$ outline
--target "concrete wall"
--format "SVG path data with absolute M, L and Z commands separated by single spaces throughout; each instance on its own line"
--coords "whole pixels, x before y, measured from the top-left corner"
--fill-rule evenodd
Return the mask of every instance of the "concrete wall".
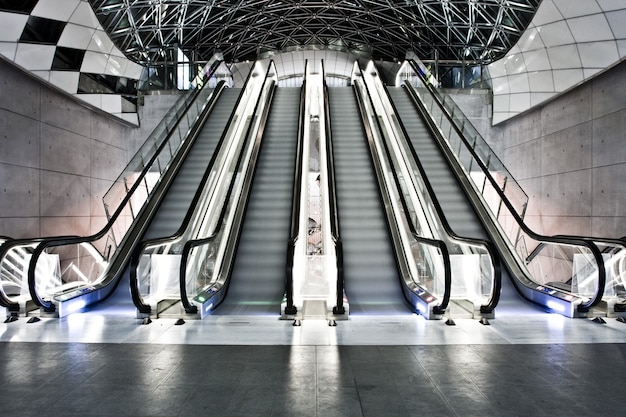
M 159 95 L 145 96 L 145 105 L 139 108 L 141 128 L 130 128 L 109 117 L 92 111 L 24 74 L 5 61 L 0 61 L 0 236 L 25 237 L 71 234 L 84 235 L 98 230 L 104 222 L 102 196 L 178 96 Z M 485 136 L 530 197 L 528 221 L 536 231 L 547 234 L 565 233 L 616 237 L 626 235 L 626 144 L 623 136 L 626 131 L 626 62 L 547 104 L 492 128 L 489 117 L 489 95 L 483 92 L 456 95 L 455 99 Z
M 626 61 L 548 103 L 510 120 L 491 128 L 485 115 L 489 96 L 476 96 L 458 95 L 455 99 L 474 120 L 477 128 L 482 130 L 486 138 L 492 145 L 510 171 L 530 197 L 527 219 L 533 229 L 543 234 L 575 234 L 608 237 L 626 236 Z
M 98 231 L 105 222 L 102 197 L 163 114 L 163 106 L 156 106 L 154 111 L 149 111 L 141 128 L 132 128 L 104 114 L 95 112 L 23 73 L 11 64 L 0 60 L 0 234 L 18 238 L 70 234 L 86 235 Z M 158 95 L 148 101 L 160 100 Z M 164 97 L 170 102 L 176 97 Z M 140 110 L 140 115 L 145 112 L 145 107 Z

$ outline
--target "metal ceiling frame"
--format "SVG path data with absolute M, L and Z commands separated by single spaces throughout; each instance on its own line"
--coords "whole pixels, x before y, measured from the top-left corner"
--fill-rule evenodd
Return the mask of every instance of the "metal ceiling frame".
M 241 0 L 226 1 L 172 0 L 88 0 L 100 22 L 118 48 L 129 58 L 144 65 L 154 65 L 172 60 L 171 51 L 179 46 L 194 62 L 208 59 L 217 51 L 221 51 L 229 62 L 252 60 L 265 54 L 297 49 L 318 48 L 337 49 L 376 59 L 402 60 L 407 51 L 413 51 L 425 60 L 444 60 L 487 64 L 503 56 L 517 41 L 530 22 L 542 0 L 398 0 L 289 0 L 275 1 Z

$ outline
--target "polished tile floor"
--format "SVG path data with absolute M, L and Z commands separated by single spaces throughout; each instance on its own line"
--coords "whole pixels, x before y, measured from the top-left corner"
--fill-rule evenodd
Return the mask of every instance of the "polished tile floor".
M 626 371 L 626 325 L 612 318 L 601 324 L 588 319 L 570 319 L 528 308 L 524 312 L 506 311 L 487 325 L 468 319 L 456 319 L 456 326 L 447 326 L 444 321 L 427 321 L 418 315 L 384 316 L 354 316 L 332 328 L 324 320 L 303 321 L 299 328 L 270 316 L 217 316 L 176 326 L 175 320 L 159 319 L 145 326 L 130 314 L 113 314 L 97 311 L 30 323 L 24 317 L 13 323 L 0 324 L 0 415 L 34 416 L 379 416 L 624 416 L 624 375 Z

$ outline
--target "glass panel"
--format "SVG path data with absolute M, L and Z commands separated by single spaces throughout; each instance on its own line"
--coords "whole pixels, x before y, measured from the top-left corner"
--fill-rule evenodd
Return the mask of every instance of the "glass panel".
M 81 293 L 83 288 L 92 286 L 101 282 L 103 273 L 108 264 L 97 248 L 90 243 L 80 243 L 46 249 L 37 259 L 35 276 L 36 280 L 36 286 L 39 296 L 43 299 L 49 300 L 53 298 L 62 301 L 70 298 Z M 102 245 L 99 249 L 104 251 L 105 239 L 98 242 Z
M 37 243 L 26 243 L 11 247 L 6 254 L 0 261 L 0 273 L 1 291 L 10 301 L 21 304 L 31 299 L 28 283 L 28 266 L 31 259 L 31 255 Z
M 363 76 L 368 89 L 360 88 L 365 97 L 368 91 L 376 112 L 379 116 L 372 124 L 375 143 L 380 163 L 385 167 L 387 188 L 397 221 L 405 258 L 411 276 L 404 278 L 410 288 L 421 287 L 441 301 L 446 294 L 444 257 L 439 247 L 439 242 L 444 243 L 450 253 L 452 286 L 450 295 L 453 299 L 468 300 L 477 307 L 488 303 L 493 293 L 495 274 L 488 249 L 480 243 L 474 244 L 456 239 L 449 235 L 443 226 L 432 194 L 424 179 L 413 155 L 412 150 L 382 84 L 376 76 L 375 68 L 368 67 Z M 378 136 L 375 122 L 379 126 L 383 137 Z
M 105 195 L 103 201 L 109 222 L 99 238 L 93 237 L 68 239 L 55 243 L 56 237 L 43 242 L 45 249 L 36 262 L 36 291 L 42 300 L 56 300 L 60 302 L 89 291 L 108 280 L 107 270 L 110 257 L 117 253 L 118 247 L 143 206 L 150 197 L 161 176 L 190 134 L 192 123 L 206 106 L 213 90 L 207 89 L 191 91 L 181 96 L 138 151 Z M 182 115 L 186 123 L 177 126 L 175 121 Z M 195 100 L 197 105 L 187 106 Z
M 180 267 L 184 243 L 195 239 L 186 258 L 186 276 L 185 287 L 190 298 L 198 302 L 198 295 L 219 278 L 224 278 L 222 271 L 226 247 L 232 243 L 228 238 L 232 229 L 229 225 L 232 220 L 238 206 L 235 202 L 239 201 L 243 178 L 247 170 L 254 142 L 248 135 L 248 126 L 253 125 L 252 133 L 258 128 L 259 119 L 254 113 L 256 101 L 266 102 L 270 86 L 260 77 L 246 85 L 236 112 L 240 116 L 234 119 L 229 127 L 223 144 L 217 151 L 217 156 L 205 183 L 201 185 L 201 194 L 189 222 L 181 235 L 161 238 L 151 242 L 146 242 L 137 271 L 139 290 L 144 303 L 150 305 L 153 312 L 158 313 L 158 303 L 164 299 L 180 300 Z M 238 164 L 239 156 L 244 152 L 244 164 Z M 261 72 L 260 66 L 256 71 Z
M 415 77 L 420 77 L 416 69 L 412 73 L 403 66 L 407 86 L 424 102 L 429 114 L 445 135 L 448 144 L 478 192 L 498 223 L 503 235 L 508 239 L 528 273 L 528 277 L 517 277 L 536 285 L 561 290 L 587 300 L 593 297 L 599 285 L 599 268 L 590 248 L 579 239 L 580 244 L 566 243 L 564 239 L 554 238 L 537 240 L 523 231 L 519 220 L 524 218 L 528 201 L 528 197 L 497 156 L 450 97 L 437 90 L 424 88 L 424 84 L 420 84 L 421 88 L 413 88 Z M 623 284 L 622 265 L 612 269 L 616 278 L 611 278 L 612 288 L 604 290 L 613 293 Z M 614 249 L 615 256 L 608 249 L 604 255 L 611 267 L 622 264 L 622 250 Z M 451 132 L 448 120 L 441 120 L 441 114 L 447 114 L 458 130 L 463 133 L 463 137 Z M 487 169 L 479 170 L 478 160 Z M 436 101 L 440 102 L 439 107 L 431 104 Z
M 608 302 L 617 304 L 626 302 L 626 248 L 623 246 L 612 245 L 607 243 L 595 242 L 600 247 L 605 264 L 607 279 L 604 295 L 604 299 Z

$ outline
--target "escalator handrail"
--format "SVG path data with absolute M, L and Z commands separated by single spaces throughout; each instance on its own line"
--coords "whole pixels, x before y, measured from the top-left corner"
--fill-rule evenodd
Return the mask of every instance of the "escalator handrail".
M 293 293 L 293 269 L 295 257 L 295 246 L 299 236 L 301 201 L 301 196 L 303 169 L 302 165 L 304 148 L 303 144 L 304 138 L 304 118 L 306 99 L 306 88 L 307 84 L 306 75 L 308 71 L 308 61 L 305 61 L 305 66 L 303 83 L 301 89 L 299 108 L 298 131 L 294 177 L 292 192 L 292 206 L 290 224 L 290 236 L 287 245 L 287 254 L 285 282 L 285 297 L 286 301 L 285 314 L 294 315 L 298 312 L 294 304 Z
M 118 208 L 104 227 L 98 232 L 89 236 L 79 236 L 43 238 L 34 251 L 28 269 L 28 276 L 29 292 L 34 303 L 46 311 L 54 311 L 54 306 L 51 300 L 44 300 L 38 293 L 36 279 L 36 267 L 39 257 L 47 248 L 75 244 L 85 243 L 92 245 L 92 242 L 98 240 L 106 235 L 123 211 L 125 206 L 129 202 L 137 188 L 141 185 L 142 180 L 149 171 L 151 165 L 159 155 L 159 151 L 150 159 L 151 163 L 144 168 L 140 177 L 133 185 L 122 201 Z M 198 125 L 202 125 L 212 110 L 220 94 L 224 87 L 223 81 L 216 90 L 202 110 L 198 117 L 197 121 L 191 129 L 189 136 L 192 140 L 186 141 L 186 148 L 181 148 L 172 161 L 176 161 L 185 156 L 195 141 L 199 129 Z M 169 186 L 168 181 L 160 181 L 158 186 L 165 187 Z M 166 146 L 168 141 L 164 141 L 160 150 Z M 177 169 L 180 167 L 173 164 L 173 168 Z M 143 205 L 142 210 L 146 210 L 146 204 Z M 142 218 L 139 214 L 135 219 Z
M 420 236 L 416 233 L 416 229 L 412 224 L 412 219 L 406 217 L 407 211 L 404 212 L 407 224 L 411 224 L 410 229 L 414 238 L 420 243 L 435 247 L 440 250 L 444 265 L 444 290 L 442 299 L 438 305 L 433 307 L 434 314 L 443 314 L 448 306 L 451 295 L 451 264 L 447 247 L 444 242 L 440 240 L 427 238 Z M 373 136 L 362 99 L 359 93 L 355 91 L 363 123 L 370 148 L 372 153 L 375 153 L 373 142 Z M 392 171 L 395 185 L 400 191 L 400 181 L 394 168 Z M 371 94 L 367 85 L 363 80 L 362 70 L 359 65 L 359 70 L 361 73 L 361 78 L 368 95 L 368 99 L 372 102 Z M 399 192 L 398 195 L 404 210 L 408 207 L 403 193 Z M 386 142 L 383 140 L 387 160 L 391 161 L 391 154 Z M 382 127 L 378 118 L 375 118 L 377 128 L 381 137 L 385 137 L 382 133 Z M 380 163 L 373 157 L 374 164 L 378 167 L 381 172 Z M 387 187 L 384 181 L 378 181 L 381 186 Z M 387 195 L 390 195 L 390 191 L 386 190 Z
M 151 166 L 169 142 L 176 128 L 182 119 L 183 115 L 187 113 L 200 93 L 208 84 L 204 84 L 201 88 L 195 89 L 187 96 L 182 96 L 173 107 L 184 99 L 188 101 L 181 114 L 147 163 L 142 170 L 134 184 L 130 188 L 105 226 L 98 232 L 89 236 L 65 235 L 46 237 L 17 239 L 7 242 L 0 247 L 0 264 L 9 251 L 16 246 L 25 245 L 36 245 L 43 247 L 39 250 L 34 250 L 28 272 L 29 291 L 34 303 L 40 307 L 51 308 L 49 302 L 44 304 L 31 283 L 31 269 L 33 269 L 32 275 L 34 275 L 34 266 L 40 255 L 46 247 L 92 242 L 100 239 L 106 235 L 122 212 L 136 190 L 141 184 Z M 0 304 L 12 311 L 19 310 L 19 304 L 10 300 L 0 286 Z M 222 61 L 216 61 L 207 73 L 205 79 L 212 77 Z M 215 90 L 218 91 L 222 88 L 224 83 L 222 81 Z M 208 104 L 205 108 L 211 108 Z
M 0 260 L 4 263 L 5 256 L 14 248 L 20 246 L 36 245 L 44 239 L 42 238 L 25 238 L 21 239 L 10 239 L 4 242 L 0 247 Z M 0 285 L 0 306 L 4 307 L 11 312 L 19 312 L 20 306 L 18 302 L 14 301 L 5 293 L 3 285 Z M 75 236 L 64 236 L 66 238 L 77 237 Z
M 515 209 L 513 205 L 498 185 L 496 180 L 492 177 L 488 169 L 472 147 L 462 131 L 439 99 L 439 95 L 435 92 L 433 87 L 426 81 L 418 70 L 415 61 L 410 61 L 413 69 L 434 99 L 440 109 L 457 133 L 467 149 L 490 182 L 502 201 L 505 205 L 520 228 L 534 240 L 558 244 L 562 244 L 574 246 L 586 246 L 592 253 L 596 261 L 598 268 L 598 284 L 595 295 L 586 302 L 582 302 L 578 307 L 579 311 L 583 312 L 587 311 L 600 303 L 603 295 L 606 283 L 606 274 L 603 260 L 599 248 L 592 241 L 588 240 L 581 236 L 547 236 L 539 234 L 530 229 Z M 405 83 L 416 103 L 422 103 L 410 83 Z
M 139 242 L 133 250 L 130 258 L 129 269 L 129 275 L 131 298 L 138 311 L 141 313 L 149 314 L 151 309 L 150 306 L 144 303 L 139 290 L 139 282 L 137 276 L 137 270 L 141 255 L 148 246 L 167 242 L 178 238 L 183 233 L 191 219 L 194 210 L 201 196 L 205 184 L 208 180 L 210 174 L 220 150 L 225 143 L 228 128 L 236 116 L 236 111 L 243 98 L 245 91 L 245 87 L 239 95 L 230 114 L 223 131 L 196 191 L 190 205 L 180 226 L 174 234 L 170 236 L 145 240 Z M 198 126 L 198 128 L 195 132 L 194 142 L 207 121 L 206 120 Z M 254 63 L 244 85 L 246 85 L 252 77 L 254 65 Z
M 186 284 L 186 266 L 191 250 L 196 247 L 208 244 L 216 238 L 225 223 L 224 221 L 234 187 L 238 179 L 237 175 L 233 175 L 229 184 L 229 187 L 224 199 L 224 203 L 220 211 L 216 228 L 210 236 L 203 238 L 190 240 L 185 242 L 182 253 L 180 266 L 179 277 L 181 303 L 188 314 L 195 314 L 197 311 L 197 307 L 189 302 Z M 262 103 L 263 92 L 265 85 L 269 79 L 270 85 L 270 92 L 267 98 L 267 103 L 271 103 L 276 86 L 274 80 L 268 77 L 274 62 L 271 62 L 268 68 L 267 73 L 253 112 L 252 114 L 257 114 L 258 110 Z M 239 155 L 234 172 L 238 171 L 244 159 L 246 144 L 251 138 L 253 132 L 254 124 L 250 124 L 247 129 L 245 136 L 246 140 Z M 270 108 L 270 105 L 266 105 L 263 109 L 258 130 L 255 136 L 257 142 L 263 136 Z M 248 169 L 244 175 L 244 183 L 252 181 L 256 170 L 256 163 L 254 163 L 253 170 Z M 253 150 L 258 156 L 260 143 Z M 247 197 L 245 203 L 247 211 Z
M 328 196 L 330 211 L 329 216 L 330 220 L 331 236 L 335 245 L 337 274 L 336 291 L 336 304 L 333 308 L 333 314 L 345 314 L 345 308 L 343 304 L 345 284 L 344 277 L 343 254 L 343 244 L 340 233 L 339 212 L 336 194 L 337 196 L 335 177 L 335 165 L 332 141 L 332 133 L 330 117 L 330 109 L 328 87 L 325 78 L 325 74 L 322 61 L 322 70 L 325 124 L 326 150 L 328 185 Z
M 165 135 L 162 143 L 158 145 L 152 157 L 148 160 L 138 178 L 136 182 L 141 182 L 150 167 L 162 150 L 170 141 L 170 137 L 176 128 L 180 123 L 184 115 L 186 115 L 197 98 L 206 86 L 206 82 L 199 88 L 195 88 L 182 95 L 176 102 L 153 130 L 153 132 L 148 139 L 150 138 L 159 127 L 168 117 L 170 113 L 181 102 L 187 101 L 179 115 L 177 115 L 175 121 L 168 134 Z M 108 194 L 123 176 L 127 169 L 137 157 L 141 155 L 143 144 L 131 159 L 120 175 L 113 183 L 109 190 L 103 195 L 104 200 Z M 205 81 L 209 80 L 214 74 L 222 62 L 218 60 L 212 64 L 209 71 L 204 78 Z M 119 206 L 123 207 L 127 201 L 123 200 Z
M 162 244 L 175 240 L 184 232 L 185 226 L 190 220 L 193 214 L 194 209 L 198 202 L 203 187 L 208 179 L 220 150 L 225 144 L 225 138 L 227 133 L 227 129 L 225 129 L 219 139 L 214 151 L 192 200 L 183 220 L 181 225 L 173 235 L 141 241 L 134 249 L 131 256 L 129 266 L 129 275 L 131 298 L 138 311 L 141 313 L 149 314 L 151 309 L 150 306 L 144 303 L 140 294 L 139 287 L 139 282 L 137 276 L 137 270 L 141 255 L 148 246 Z M 229 126 L 235 115 L 235 110 L 239 101 L 237 101 L 225 126 Z M 240 94 L 238 100 L 242 99 Z
M 409 135 L 404 124 L 400 119 L 399 114 L 386 86 L 383 87 L 393 112 L 397 117 L 397 121 L 404 137 L 407 146 L 417 167 L 428 194 L 434 206 L 441 225 L 448 236 L 464 243 L 484 246 L 489 254 L 494 272 L 494 280 L 490 296 L 487 304 L 481 305 L 479 310 L 483 313 L 491 313 L 497 305 L 499 300 L 502 286 L 502 262 L 500 256 L 494 243 L 488 240 L 477 238 L 471 238 L 458 235 L 451 227 L 442 208 L 433 186 L 427 176 L 426 172 L 413 144 L 409 139 Z

